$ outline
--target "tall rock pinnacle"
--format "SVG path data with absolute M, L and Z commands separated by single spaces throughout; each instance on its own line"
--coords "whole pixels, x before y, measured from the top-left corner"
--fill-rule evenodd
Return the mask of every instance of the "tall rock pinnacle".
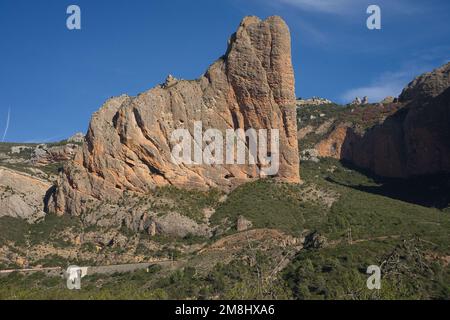
M 281 181 L 295 183 L 300 182 L 295 101 L 294 76 L 291 60 L 290 30 L 280 17 L 270 17 L 263 21 L 256 17 L 246 17 L 230 40 L 227 53 L 212 65 L 203 76 L 194 81 L 176 80 L 156 87 L 135 97 L 123 96 L 110 99 L 92 117 L 84 145 L 73 161 L 66 165 L 48 204 L 49 211 L 79 215 L 88 211 L 90 203 L 104 200 L 117 201 L 125 191 L 144 193 L 157 186 L 172 185 L 183 188 L 201 189 L 216 188 L 228 191 L 243 183 L 259 178 L 257 165 L 251 164 L 195 165 L 175 164 L 171 158 L 171 133 L 176 129 L 188 129 L 192 136 L 195 122 L 201 121 L 204 129 L 213 128 L 222 131 L 229 129 L 279 129 L 279 171 L 275 177 Z

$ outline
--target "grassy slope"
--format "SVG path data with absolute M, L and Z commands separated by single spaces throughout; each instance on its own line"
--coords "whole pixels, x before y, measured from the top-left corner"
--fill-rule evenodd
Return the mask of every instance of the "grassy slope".
M 256 273 L 254 268 L 237 261 L 229 266 L 218 266 L 209 276 L 199 276 L 192 270 L 179 271 L 169 275 L 136 273 L 109 278 L 104 277 L 86 278 L 86 288 L 80 292 L 69 292 L 65 289 L 62 280 L 36 279 L 15 275 L 0 280 L 0 297 L 49 298 L 190 298 L 194 297 L 255 298 L 343 299 L 398 298 L 450 298 L 450 273 L 437 258 L 426 270 L 418 269 L 416 261 L 405 253 L 403 263 L 410 269 L 399 278 L 385 278 L 381 292 L 375 292 L 365 289 L 367 265 L 379 264 L 406 240 L 421 238 L 418 249 L 424 257 L 431 254 L 439 256 L 450 256 L 450 215 L 437 209 L 428 208 L 379 195 L 358 190 L 363 186 L 376 188 L 380 184 L 363 174 L 346 168 L 335 160 L 322 160 L 320 164 L 302 163 L 302 177 L 305 182 L 304 186 L 296 186 L 274 183 L 270 180 L 251 183 L 240 187 L 230 194 L 226 201 L 218 205 L 212 219 L 213 223 L 219 223 L 227 217 L 231 222 L 239 215 L 243 215 L 253 221 L 255 227 L 266 227 L 279 228 L 297 235 L 306 229 L 317 230 L 328 239 L 331 244 L 328 248 L 302 251 L 284 271 L 280 283 L 272 287 L 278 290 L 278 294 L 267 296 L 256 291 L 252 285 L 255 281 Z M 305 201 L 300 195 L 303 188 L 313 184 L 324 190 L 332 190 L 340 195 L 339 200 L 329 209 L 318 203 Z M 349 244 L 347 237 L 351 228 L 353 244 Z M 189 202 L 196 200 L 196 195 L 188 197 Z
M 238 187 L 234 192 L 229 195 L 226 202 L 218 206 L 215 213 L 212 218 L 213 223 L 218 224 L 227 218 L 234 223 L 241 214 L 252 221 L 254 227 L 259 228 L 275 228 L 290 232 L 295 234 L 304 230 L 318 227 L 323 217 L 324 208 L 318 203 L 304 201 L 301 196 L 302 187 L 295 185 L 276 183 L 269 180 L 261 180 Z

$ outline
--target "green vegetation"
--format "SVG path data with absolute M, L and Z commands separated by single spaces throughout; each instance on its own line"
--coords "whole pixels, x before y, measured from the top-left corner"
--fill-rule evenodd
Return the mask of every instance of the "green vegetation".
M 338 161 L 331 159 L 324 159 L 318 164 L 310 162 L 302 163 L 302 178 L 304 182 L 303 186 L 275 183 L 270 180 L 261 180 L 238 187 L 234 192 L 229 195 L 226 202 L 218 206 L 212 220 L 216 225 L 226 218 L 235 221 L 239 215 L 243 215 L 252 221 L 255 227 L 260 228 L 264 227 L 275 228 L 298 233 L 306 229 L 317 229 L 329 239 L 342 239 L 347 236 L 348 228 L 352 229 L 353 236 L 357 239 L 362 239 L 386 236 L 410 236 L 415 235 L 423 237 L 431 241 L 445 241 L 449 234 L 450 222 L 450 217 L 439 210 L 397 200 L 374 193 L 360 191 L 360 187 L 374 188 L 381 187 L 380 183 L 361 173 L 345 167 Z M 320 203 L 308 201 L 304 196 L 304 191 L 309 185 L 314 185 L 323 190 L 337 194 L 338 199 L 329 209 Z
M 418 246 L 408 247 L 396 241 L 372 241 L 363 243 L 349 244 L 317 250 L 307 250 L 300 253 L 295 260 L 284 272 L 284 277 L 296 299 L 395 299 L 447 299 L 450 295 L 450 271 L 436 261 L 427 260 L 425 254 L 428 244 L 418 241 L 410 241 Z M 372 291 L 366 288 L 366 283 L 368 276 L 366 272 L 368 265 L 380 265 L 384 262 L 382 269 L 382 289 Z M 395 263 L 390 265 L 385 262 L 393 253 L 395 254 Z
M 32 175 L 34 175 L 33 171 L 30 169 L 34 167 L 30 163 L 33 153 L 34 148 L 42 148 L 41 144 L 31 143 L 0 143 L 0 154 L 5 154 L 10 159 L 17 160 L 13 162 L 0 160 L 0 165 L 7 168 Z M 44 172 L 49 175 L 58 174 L 59 170 L 62 168 L 63 164 L 61 161 L 56 163 L 52 163 L 38 168 Z M 52 143 L 46 143 L 47 148 L 67 145 L 69 143 L 66 139 L 61 141 Z M 24 147 L 26 148 L 16 153 L 12 153 L 12 147 Z M 72 143 L 78 145 L 82 145 L 82 143 Z
M 375 188 L 380 187 L 380 183 L 361 173 L 345 167 L 336 160 L 328 159 L 323 159 L 319 165 L 311 163 L 303 163 L 303 176 L 304 181 L 311 181 L 324 188 L 330 188 L 342 195 L 332 207 L 323 225 L 326 236 L 332 239 L 344 238 L 350 228 L 355 239 L 363 239 L 386 236 L 398 236 L 402 237 L 419 236 L 430 241 L 435 241 L 442 244 L 441 248 L 445 248 L 450 242 L 449 235 L 450 217 L 437 209 L 429 208 L 383 196 L 376 193 L 361 191 L 361 187 Z
M 55 175 L 59 174 L 59 173 L 63 167 L 63 164 L 65 163 L 57 162 L 56 163 L 52 163 L 42 167 L 40 169 L 43 171 L 48 175 Z
M 21 246 L 28 245 L 28 246 L 51 242 L 62 247 L 68 245 L 65 240 L 57 237 L 59 233 L 68 228 L 71 228 L 72 232 L 76 232 L 80 230 L 81 224 L 78 218 L 66 215 L 60 217 L 52 214 L 48 214 L 43 221 L 35 224 L 29 224 L 22 220 L 17 218 L 5 217 L 0 217 L 0 245 L 5 244 L 9 241 Z
M 277 281 L 269 286 L 258 280 L 260 272 L 269 266 L 265 255 L 258 255 L 258 265 L 251 266 L 241 261 L 235 261 L 228 265 L 218 264 L 208 275 L 200 275 L 195 268 L 190 267 L 170 272 L 165 271 L 156 265 L 149 268 L 148 272 L 144 270 L 125 274 L 101 275 L 93 275 L 83 278 L 81 291 L 71 291 L 66 288 L 65 280 L 60 277 L 45 276 L 42 272 L 26 276 L 16 273 L 0 278 L 0 299 L 121 299 L 211 299 L 215 298 L 234 299 L 253 299 L 257 298 L 274 299 L 286 299 L 290 297 L 284 282 Z
M 16 273 L 10 275 L 6 277 L 0 277 L 0 300 L 5 299 L 46 299 L 50 300 L 61 299 L 84 299 L 88 300 L 95 299 L 103 300 L 112 299 L 167 299 L 168 297 L 164 290 L 158 289 L 151 290 L 145 287 L 146 282 L 154 277 L 154 275 L 158 272 L 158 268 L 150 268 L 149 272 L 141 271 L 128 274 L 115 274 L 111 276 L 100 276 L 96 275 L 83 278 L 81 291 L 74 291 L 68 290 L 64 279 L 60 277 L 48 277 L 42 273 L 37 273 L 27 276 Z
M 359 106 L 349 105 L 344 106 L 340 105 L 332 104 L 331 105 L 309 106 L 305 106 L 297 109 L 297 117 L 301 123 L 306 122 L 312 125 L 319 125 L 327 120 L 332 118 L 336 120 L 340 123 L 351 123 L 362 128 L 368 128 L 378 123 L 387 116 L 391 115 L 399 109 L 401 105 L 399 104 L 388 104 L 384 105 L 372 104 Z M 312 115 L 314 119 L 310 119 Z
M 203 210 L 206 208 L 214 208 L 217 204 L 222 193 L 219 191 L 214 189 L 206 192 L 191 190 L 184 190 L 170 186 L 158 188 L 153 192 L 151 196 L 154 200 L 152 203 L 152 208 L 161 214 L 163 214 L 174 211 L 186 216 L 198 222 L 203 222 L 204 216 Z
M 298 237 L 308 231 L 316 231 L 328 241 L 325 247 L 301 250 L 279 275 L 270 281 L 265 278 L 273 269 L 276 262 L 268 251 L 249 252 L 245 247 L 230 263 L 221 263 L 205 272 L 189 267 L 176 270 L 155 268 L 151 270 L 110 276 L 90 276 L 83 279 L 83 290 L 76 292 L 66 290 L 64 279 L 36 274 L 28 276 L 14 274 L 0 279 L 0 299 L 217 299 L 448 299 L 450 295 L 450 272 L 447 261 L 450 254 L 450 219 L 447 202 L 441 205 L 443 210 L 403 201 L 408 199 L 397 190 L 399 185 L 406 189 L 409 183 L 381 179 L 344 165 L 334 159 L 321 159 L 320 163 L 305 162 L 301 164 L 302 186 L 278 183 L 270 179 L 257 181 L 238 187 L 223 202 L 219 200 L 222 194 L 214 190 L 208 193 L 182 191 L 171 187 L 158 189 L 147 199 L 134 199 L 138 201 L 148 201 L 159 212 L 179 211 L 197 220 L 203 219 L 203 208 L 212 208 L 216 210 L 211 219 L 214 226 L 223 227 L 224 219 L 233 224 L 240 214 L 252 221 L 254 228 L 277 228 Z M 50 242 L 62 247 L 69 244 L 55 236 L 70 227 L 76 232 L 82 227 L 77 218 L 48 215 L 45 220 L 33 226 L 13 218 L 0 218 L 0 246 L 10 240 L 19 245 L 34 245 L 44 242 Z M 180 251 L 183 246 L 204 243 L 207 239 L 190 236 L 176 240 L 160 236 L 150 239 L 163 246 L 160 252 L 151 252 L 144 246 L 138 246 L 137 254 L 188 259 L 202 257 Z M 413 194 L 420 191 L 424 199 L 448 190 L 447 180 L 421 179 L 422 185 L 410 182 L 408 191 Z M 366 286 L 368 265 L 382 265 L 383 272 L 382 289 L 378 291 L 369 291 Z M 56 256 L 50 256 L 39 262 L 45 265 L 66 267 L 68 262 Z M 309 191 L 312 187 L 335 199 L 328 205 L 319 198 L 312 197 Z M 236 232 L 232 227 L 226 234 Z
M 325 132 L 318 133 L 316 129 L 304 137 L 301 141 L 302 149 L 309 149 L 322 140 L 324 136 L 332 131 L 337 124 L 349 124 L 355 128 L 358 132 L 362 132 L 381 122 L 387 117 L 394 114 L 402 106 L 399 104 L 387 104 L 385 105 L 373 104 L 358 106 L 349 105 L 343 106 L 342 105 L 330 104 L 331 105 L 309 106 L 304 106 L 297 109 L 297 116 L 299 127 L 304 128 L 309 125 L 317 129 L 328 121 L 330 124 Z
M 32 175 L 33 175 L 33 172 L 27 164 L 23 163 L 12 163 L 0 162 L 0 166 L 13 170 L 27 174 Z
M 70 142 L 66 140 L 60 140 L 62 141 L 47 143 L 48 148 L 60 146 L 64 146 L 70 143 L 71 144 L 73 144 L 81 146 L 84 144 L 81 142 Z
M 7 154 L 11 153 L 11 148 L 17 146 L 23 146 L 35 148 L 38 144 L 30 143 L 15 143 L 1 142 L 0 145 L 0 153 L 4 153 Z
M 30 225 L 21 219 L 9 217 L 0 217 L 0 246 L 6 244 L 7 240 L 13 242 L 19 245 L 25 244 L 25 239 L 24 235 L 28 233 Z
M 319 165 L 311 162 L 302 163 L 302 178 L 306 185 L 313 184 L 325 190 L 330 190 L 339 194 L 339 200 L 335 202 L 329 210 L 304 202 L 296 196 L 304 187 L 275 184 L 270 181 L 260 181 L 242 186 L 230 195 L 227 201 L 218 208 L 213 220 L 217 223 L 226 216 L 234 219 L 241 214 L 253 221 L 256 227 L 273 227 L 300 232 L 304 229 L 314 229 L 327 238 L 331 246 L 322 249 L 302 251 L 285 271 L 283 277 L 290 289 L 294 298 L 303 299 L 441 299 L 450 297 L 450 271 L 443 260 L 431 258 L 437 256 L 442 258 L 450 256 L 450 217 L 447 210 L 429 208 L 389 197 L 380 192 L 386 186 L 378 179 L 344 166 L 338 161 L 331 159 L 322 159 Z M 402 247 L 403 241 L 410 241 L 418 238 L 419 245 L 414 249 L 421 253 L 423 262 L 429 266 L 425 271 L 418 268 L 417 261 L 407 253 L 402 255 L 400 261 L 407 267 L 399 272 L 399 278 L 388 276 L 383 279 L 384 286 L 382 290 L 373 292 L 367 289 L 365 285 L 368 276 L 365 272 L 369 265 L 378 264 L 396 248 Z M 421 178 L 421 189 L 431 189 L 426 184 L 431 182 L 435 183 L 437 179 L 428 180 Z M 435 194 L 439 190 L 449 190 L 445 183 L 438 181 L 442 189 L 431 188 Z M 408 182 L 402 181 L 403 192 L 408 192 L 407 186 Z
M 218 225 L 226 218 L 234 222 L 236 221 L 238 216 L 242 215 L 252 221 L 254 227 L 259 228 L 274 228 L 295 233 L 305 229 L 318 228 L 326 210 L 322 205 L 302 200 L 301 193 L 302 187 L 297 185 L 292 185 L 281 183 L 276 183 L 270 180 L 259 180 L 239 187 L 229 195 L 226 201 L 218 206 L 215 213 L 212 217 L 212 222 Z
M 80 232 L 81 228 L 81 224 L 79 219 L 75 217 L 67 215 L 61 216 L 62 217 L 51 214 L 45 216 L 45 220 L 37 224 L 30 226 L 30 241 L 32 245 L 44 242 L 49 242 L 60 241 L 64 247 L 64 241 L 60 239 L 55 238 L 55 236 L 67 228 L 71 228 L 72 233 L 76 233 Z

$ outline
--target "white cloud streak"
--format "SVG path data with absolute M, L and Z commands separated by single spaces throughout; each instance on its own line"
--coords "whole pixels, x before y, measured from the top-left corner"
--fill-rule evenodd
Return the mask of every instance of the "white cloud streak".
M 6 123 L 4 133 L 2 138 L 2 142 L 4 142 L 7 135 L 7 133 L 9 128 L 10 120 L 10 116 L 11 110 L 12 109 L 8 108 L 8 111 Z
M 295 6 L 303 10 L 308 11 L 312 11 L 328 13 L 341 14 L 345 13 L 353 6 L 362 1 L 358 0 L 278 0 L 280 3 Z
M 440 47 L 428 48 L 412 54 L 413 58 L 409 60 L 398 69 L 400 70 L 393 72 L 385 72 L 369 83 L 367 85 L 350 89 L 345 92 L 340 96 L 341 102 L 346 103 L 351 101 L 356 97 L 361 97 L 368 96 L 370 102 L 377 102 L 388 96 L 398 96 L 406 85 L 412 81 L 416 77 L 426 72 L 428 72 L 450 61 L 448 54 L 448 46 L 438 46 Z
M 345 16 L 361 10 L 361 8 L 366 8 L 372 4 L 380 5 L 382 8 L 386 7 L 391 11 L 400 13 L 403 15 L 407 14 L 407 15 L 419 12 L 424 8 L 418 1 L 404 0 L 379 0 L 375 1 L 365 0 L 269 0 L 282 5 L 288 5 L 299 8 L 301 10 L 311 12 L 324 13 Z
M 346 103 L 350 102 L 357 97 L 368 97 L 370 102 L 378 102 L 389 96 L 397 97 L 402 92 L 403 88 L 417 76 L 432 69 L 429 65 L 418 67 L 414 65 L 406 66 L 399 71 L 395 72 L 386 72 L 382 74 L 369 84 L 368 85 L 351 89 L 345 92 L 341 96 L 341 102 Z

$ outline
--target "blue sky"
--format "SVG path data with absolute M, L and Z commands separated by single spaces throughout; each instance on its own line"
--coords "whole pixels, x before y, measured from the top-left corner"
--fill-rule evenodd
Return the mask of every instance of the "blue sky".
M 281 15 L 291 28 L 293 60 L 296 74 L 296 90 L 299 97 L 321 96 L 340 102 L 348 102 L 355 96 L 368 95 L 373 102 L 387 95 L 396 95 L 414 77 L 449 61 L 450 37 L 450 0 L 233 0 L 172 0 L 168 1 L 136 0 L 26 0 L 0 0 L 0 135 L 3 136 L 9 112 L 9 124 L 4 141 L 27 142 L 43 142 L 61 140 L 79 131 L 85 132 L 92 113 L 96 111 L 107 98 L 124 93 L 134 95 L 163 82 L 168 73 L 183 79 L 198 78 L 208 66 L 225 52 L 228 38 L 245 15 L 269 16 Z M 382 30 L 369 31 L 366 27 L 366 10 L 369 4 L 378 4 L 382 11 Z M 82 31 L 69 31 L 66 27 L 66 9 L 71 4 L 79 5 L 82 13 Z

